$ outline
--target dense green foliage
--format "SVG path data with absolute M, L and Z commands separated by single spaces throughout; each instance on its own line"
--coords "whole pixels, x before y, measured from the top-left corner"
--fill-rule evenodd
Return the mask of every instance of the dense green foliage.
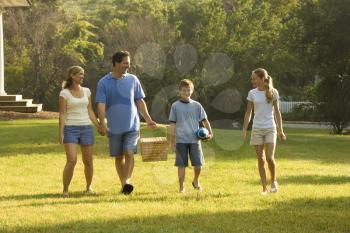
M 283 96 L 296 100 L 306 100 L 315 90 L 314 85 L 315 77 L 325 78 L 330 77 L 345 76 L 349 74 L 349 54 L 350 30 L 345 19 L 349 18 L 350 2 L 341 0 L 264 0 L 176 0 L 172 1 L 160 0 L 105 0 L 97 1 L 87 0 L 69 1 L 53 0 L 51 1 L 33 1 L 33 5 L 27 9 L 9 9 L 4 13 L 5 35 L 6 78 L 5 85 L 8 93 L 23 93 L 25 97 L 33 98 L 39 102 L 43 102 L 45 110 L 57 110 L 57 97 L 68 66 L 77 64 L 85 67 L 87 76 L 86 84 L 95 93 L 97 81 L 111 69 L 110 57 L 116 50 L 129 50 L 132 55 L 132 72 L 139 77 L 146 91 L 148 104 L 151 108 L 151 113 L 156 120 L 165 122 L 170 103 L 176 98 L 176 86 L 181 78 L 191 78 L 195 83 L 196 89 L 194 98 L 201 102 L 208 111 L 210 119 L 220 121 L 226 119 L 241 118 L 245 107 L 245 97 L 251 85 L 249 81 L 251 70 L 258 67 L 265 67 L 274 79 L 275 85 Z

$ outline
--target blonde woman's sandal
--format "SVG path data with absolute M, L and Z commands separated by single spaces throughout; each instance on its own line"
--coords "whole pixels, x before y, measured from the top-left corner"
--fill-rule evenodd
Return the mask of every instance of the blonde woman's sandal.
M 271 185 L 270 192 L 273 193 L 277 193 L 278 191 L 278 185 L 277 181 L 274 181 Z

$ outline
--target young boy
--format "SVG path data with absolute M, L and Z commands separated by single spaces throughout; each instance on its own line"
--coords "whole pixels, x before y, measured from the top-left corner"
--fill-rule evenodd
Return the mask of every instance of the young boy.
M 179 187 L 180 194 L 185 192 L 184 184 L 185 176 L 185 170 L 188 165 L 188 154 L 190 158 L 191 163 L 194 168 L 194 178 L 192 184 L 193 188 L 199 190 L 203 190 L 199 181 L 199 177 L 204 160 L 201 144 L 195 133 L 199 130 L 199 124 L 202 123 L 205 128 L 209 131 L 209 134 L 205 141 L 209 140 L 213 137 L 213 133 L 205 111 L 200 103 L 191 99 L 191 96 L 194 90 L 194 86 L 191 80 L 185 79 L 180 81 L 179 89 L 180 99 L 172 104 L 169 117 L 170 125 L 170 140 L 172 148 L 176 153 L 176 159 L 175 164 L 178 168 Z

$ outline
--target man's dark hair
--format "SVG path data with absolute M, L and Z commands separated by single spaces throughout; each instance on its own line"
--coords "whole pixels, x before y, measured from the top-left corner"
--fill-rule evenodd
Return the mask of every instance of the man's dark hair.
M 130 56 L 129 52 L 127 51 L 119 51 L 115 53 L 112 58 L 112 63 L 114 67 L 115 65 L 115 63 L 119 63 L 122 62 L 123 58 L 126 57 Z

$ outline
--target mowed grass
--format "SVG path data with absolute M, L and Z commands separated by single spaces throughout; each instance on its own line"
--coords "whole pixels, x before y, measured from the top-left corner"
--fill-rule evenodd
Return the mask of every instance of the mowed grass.
M 62 172 L 65 162 L 64 148 L 57 143 L 58 129 L 56 120 L 17 120 L 15 121 L 0 121 L 0 232 L 165 232 L 253 232 L 266 233 L 296 232 L 300 233 L 321 232 L 350 232 L 350 136 L 334 136 L 323 130 L 285 129 L 289 140 L 278 145 L 276 155 L 280 193 L 260 196 L 261 191 L 254 150 L 248 145 L 242 145 L 239 130 L 215 130 L 215 140 L 204 144 L 206 163 L 200 179 L 204 188 L 201 193 L 192 189 L 191 182 L 193 175 L 192 170 L 187 170 L 185 195 L 178 194 L 177 171 L 174 165 L 174 154 L 169 154 L 168 161 L 147 163 L 142 162 L 140 156 L 136 155 L 136 162 L 133 179 L 135 190 L 131 196 L 125 196 L 118 193 L 120 189 L 113 161 L 108 155 L 107 138 L 96 135 L 94 163 L 95 170 L 93 185 L 96 195 L 85 195 L 83 191 L 85 186 L 81 154 L 78 161 L 70 188 L 71 196 L 65 199 L 61 197 L 62 185 Z M 151 133 L 143 129 L 144 137 Z

